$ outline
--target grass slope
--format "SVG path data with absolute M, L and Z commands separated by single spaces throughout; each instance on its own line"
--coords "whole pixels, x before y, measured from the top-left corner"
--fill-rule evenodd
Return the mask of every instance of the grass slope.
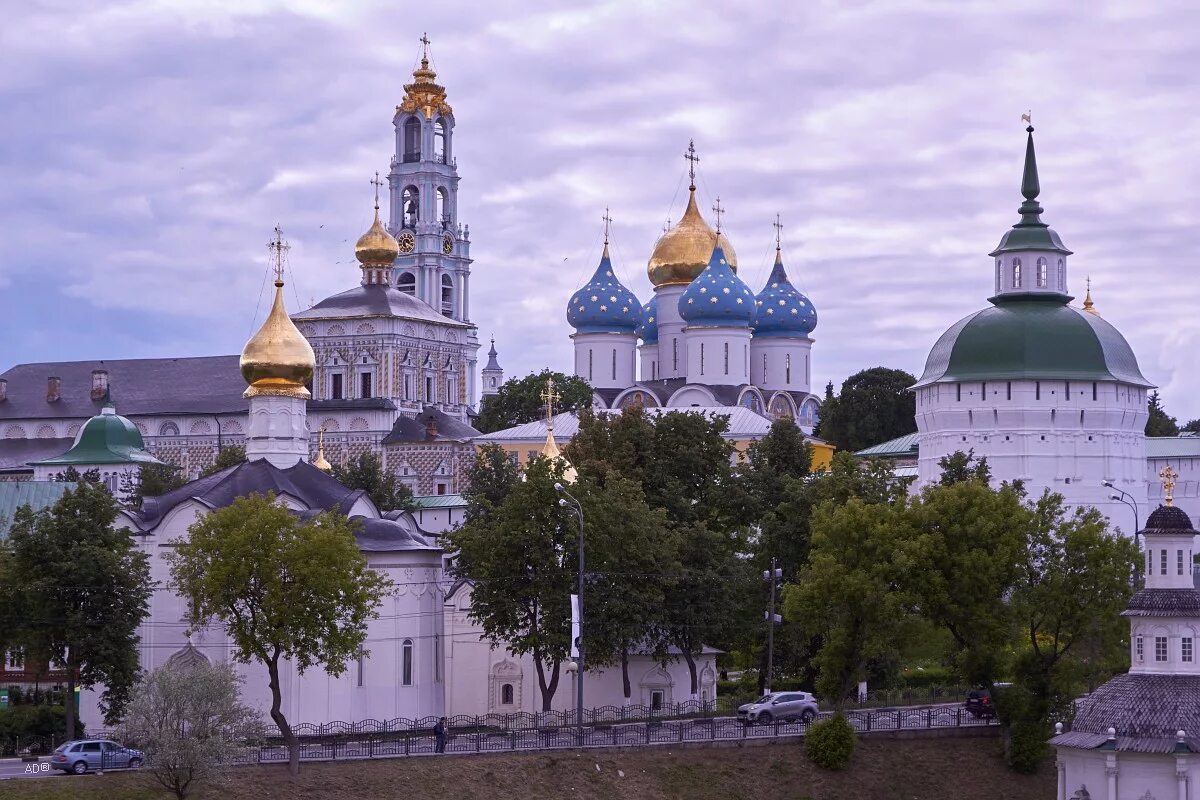
M 851 768 L 843 773 L 827 773 L 807 763 L 801 743 L 783 743 L 747 748 L 661 748 L 623 752 L 607 751 L 401 759 L 304 765 L 299 777 L 291 780 L 284 767 L 241 768 L 233 772 L 227 786 L 194 795 L 201 800 L 371 800 L 396 797 L 513 800 L 541 797 L 596 798 L 628 800 L 935 800 L 964 797 L 974 800 L 1044 800 L 1055 795 L 1055 775 L 1048 765 L 1036 776 L 1019 776 L 1005 769 L 994 738 L 932 738 L 899 740 L 861 739 Z M 115 773 L 97 777 L 56 776 L 0 782 L 0 800 L 148 800 L 169 797 L 147 786 L 147 775 Z

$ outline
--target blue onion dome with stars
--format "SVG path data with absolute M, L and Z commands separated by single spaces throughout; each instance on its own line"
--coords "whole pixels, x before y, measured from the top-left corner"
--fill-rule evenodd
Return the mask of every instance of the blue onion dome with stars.
M 567 310 L 567 321 L 578 333 L 611 333 L 634 334 L 642 320 L 642 305 L 635 295 L 621 283 L 614 273 L 606 244 L 598 268 L 589 281 L 571 297 Z
M 644 344 L 656 344 L 658 340 L 657 307 L 657 294 L 651 298 L 651 300 L 642 308 L 642 317 L 641 322 L 636 330 L 636 334 L 641 338 Z
M 692 281 L 680 297 L 678 306 L 680 315 L 689 325 L 705 326 L 748 327 L 754 318 L 754 296 L 747 286 L 737 277 L 727 260 L 723 247 L 719 244 L 713 250 L 707 267 Z
M 814 330 L 818 320 L 816 311 L 810 300 L 791 283 L 782 262 L 781 251 L 777 249 L 775 263 L 765 286 L 756 299 L 756 311 L 753 326 L 754 336 L 771 337 L 797 337 L 806 336 Z

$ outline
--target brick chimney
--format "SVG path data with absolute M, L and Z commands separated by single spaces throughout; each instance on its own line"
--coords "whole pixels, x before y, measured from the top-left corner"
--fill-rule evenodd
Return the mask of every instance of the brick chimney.
M 427 412 L 427 415 L 424 421 L 427 440 L 431 440 L 436 439 L 438 434 L 437 420 L 432 412 Z
M 0 402 L 6 401 L 7 397 L 7 379 L 0 379 Z
M 92 381 L 90 393 L 90 398 L 94 401 L 102 400 L 107 395 L 109 388 L 109 374 L 107 370 L 97 369 L 91 372 Z
M 46 398 L 49 403 L 58 402 L 61 398 L 61 381 L 59 377 L 52 376 L 48 377 Z

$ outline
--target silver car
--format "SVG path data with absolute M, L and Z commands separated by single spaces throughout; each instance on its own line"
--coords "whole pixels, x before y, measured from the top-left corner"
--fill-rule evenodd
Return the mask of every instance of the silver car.
M 758 722 L 766 724 L 778 720 L 788 720 L 797 719 L 805 723 L 810 722 L 818 716 L 818 704 L 813 695 L 805 692 L 772 692 L 751 703 L 740 706 L 737 712 L 739 719 L 748 724 Z
M 77 774 L 84 774 L 89 771 L 130 768 L 135 769 L 142 766 L 144 759 L 143 753 L 137 750 L 126 748 L 116 742 L 109 740 L 92 739 L 69 741 L 59 746 L 49 758 L 50 767 Z

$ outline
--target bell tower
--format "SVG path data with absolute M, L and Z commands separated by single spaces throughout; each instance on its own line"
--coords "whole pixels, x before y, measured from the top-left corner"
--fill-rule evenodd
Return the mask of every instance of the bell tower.
M 457 205 L 458 177 L 453 147 L 455 121 L 451 106 L 446 101 L 446 89 L 435 81 L 437 76 L 431 65 L 428 35 L 421 36 L 421 59 L 394 114 L 395 150 L 388 176 L 390 207 L 388 229 L 398 242 L 399 253 L 392 271 L 395 288 L 419 298 L 446 317 L 469 323 L 469 279 L 471 260 L 469 252 L 469 228 L 459 222 Z

